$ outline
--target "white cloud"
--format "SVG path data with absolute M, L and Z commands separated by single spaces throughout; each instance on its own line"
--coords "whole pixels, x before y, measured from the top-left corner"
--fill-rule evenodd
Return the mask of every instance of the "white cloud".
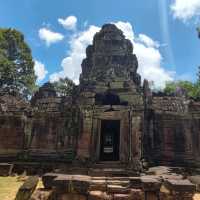
M 37 60 L 33 61 L 35 62 L 34 68 L 35 72 L 35 74 L 37 77 L 37 82 L 39 82 L 43 80 L 46 76 L 48 72 L 46 69 L 44 64 Z
M 135 38 L 133 28 L 131 24 L 128 22 L 124 22 L 120 21 L 116 23 L 114 23 L 117 27 L 123 31 L 123 33 L 127 39 L 131 40 L 132 43 L 134 40 L 134 36 Z
M 162 56 L 159 51 L 159 49 L 151 47 L 147 47 L 141 43 L 137 42 L 136 44 L 135 42 L 135 52 L 134 52 L 137 56 L 139 64 L 139 66 L 138 73 L 142 76 L 143 80 L 144 78 L 148 80 L 153 82 L 156 88 L 161 89 L 162 89 L 165 87 L 165 83 L 168 81 L 172 81 L 173 79 L 174 72 L 170 71 L 168 71 L 162 67 L 161 66 L 162 60 Z
M 89 28 L 79 33 L 72 35 L 70 42 L 70 47 L 69 56 L 68 56 L 62 60 L 61 64 L 62 68 L 62 71 L 55 73 L 50 76 L 50 81 L 56 81 L 60 78 L 66 77 L 66 76 L 71 79 L 76 83 L 80 82 L 79 81 L 79 76 L 81 72 L 81 65 L 82 61 L 85 57 L 85 51 L 87 46 L 92 43 L 93 38 L 94 34 L 100 30 L 100 28 L 95 26 L 89 26 Z
M 144 34 L 139 34 L 138 39 L 138 41 L 144 44 L 145 46 L 155 48 L 159 48 L 160 45 L 159 44 L 157 41 L 155 41 L 146 35 Z
M 139 66 L 138 71 L 142 77 L 142 79 L 146 78 L 150 81 L 153 81 L 156 87 L 161 89 L 165 86 L 165 82 L 173 80 L 173 73 L 165 69 L 161 66 L 162 60 L 162 56 L 159 50 L 159 43 L 155 41 L 146 35 L 141 33 L 139 36 L 134 35 L 134 32 L 132 26 L 129 22 L 122 22 L 120 21 L 114 24 L 123 31 L 126 38 L 131 40 L 134 46 L 134 52 L 138 58 Z M 78 33 L 74 33 L 70 41 L 70 50 L 68 56 L 62 60 L 61 67 L 62 65 L 62 71 L 55 73 L 50 76 L 50 81 L 55 81 L 62 77 L 68 77 L 78 83 L 80 72 L 81 74 L 81 63 L 83 58 L 85 58 L 85 50 L 88 45 L 92 43 L 93 38 L 94 34 L 100 30 L 100 27 L 94 26 L 90 26 L 85 30 Z
M 39 28 L 38 35 L 39 33 L 39 38 L 44 41 L 45 41 L 46 45 L 49 46 L 54 43 L 58 42 L 64 39 L 64 36 L 60 33 L 54 32 L 50 30 L 47 28 L 41 28 L 40 30 Z
M 117 21 L 116 26 L 122 30 L 127 39 L 131 40 L 134 46 L 134 52 L 137 56 L 139 65 L 138 72 L 141 75 L 142 79 L 146 79 L 154 82 L 155 87 L 159 89 L 163 89 L 167 81 L 172 81 L 173 79 L 174 72 L 168 71 L 161 66 L 162 60 L 162 56 L 159 50 L 159 42 L 155 41 L 146 35 L 144 34 L 139 34 L 139 36 L 134 35 L 134 32 L 132 26 L 129 22 L 123 23 L 125 22 L 118 22 Z
M 193 17 L 200 16 L 200 0 L 173 0 L 173 2 L 170 7 L 173 13 L 173 16 L 178 19 L 183 20 L 184 22 L 193 18 Z
M 62 25 L 65 29 L 74 30 L 76 29 L 77 19 L 75 16 L 69 16 L 65 19 L 59 18 L 58 21 L 58 23 Z

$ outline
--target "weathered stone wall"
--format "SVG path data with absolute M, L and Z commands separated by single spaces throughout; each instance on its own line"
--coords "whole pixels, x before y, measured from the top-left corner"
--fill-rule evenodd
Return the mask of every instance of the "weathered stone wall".
M 67 155 L 70 154 L 68 159 L 73 159 L 76 151 L 77 145 L 77 137 L 79 132 L 78 125 L 79 121 L 78 115 L 79 111 L 77 106 L 72 104 L 72 97 L 68 97 L 62 98 L 55 96 L 54 89 L 49 86 L 43 86 L 35 96 L 37 96 L 32 103 L 33 109 L 32 116 L 31 135 L 29 149 L 31 156 L 38 157 L 40 158 L 42 156 L 49 160 L 51 159 L 62 160 L 68 160 Z
M 16 94 L 12 95 L 14 94 L 1 93 L 0 96 L 0 159 L 8 158 L 13 157 L 11 158 L 17 159 L 17 155 L 23 150 L 25 141 L 25 125 L 27 120 L 27 116 L 26 116 L 30 109 L 30 106 L 28 102 L 24 101 L 21 97 Z
M 150 161 L 157 164 L 184 165 L 200 165 L 200 102 L 195 102 L 184 97 L 178 96 L 153 95 L 148 85 L 148 81 L 145 80 L 143 88 L 141 86 L 140 76 L 137 72 L 138 64 L 137 57 L 133 53 L 133 47 L 130 41 L 125 38 L 122 32 L 115 25 L 107 24 L 103 26 L 101 31 L 94 36 L 93 44 L 88 46 L 86 50 L 86 57 L 82 63 L 82 73 L 80 76 L 80 84 L 77 88 L 78 93 L 76 97 L 72 96 L 60 97 L 57 96 L 52 84 L 46 82 L 33 97 L 30 102 L 25 101 L 17 94 L 0 93 L 0 159 L 9 158 L 33 160 L 41 161 L 46 160 L 77 160 L 93 162 L 99 161 L 100 148 L 101 120 L 116 120 L 120 121 L 120 150 L 119 161 L 123 163 L 140 163 L 141 158 L 145 158 Z
M 10 155 L 9 154 L 14 156 L 22 150 L 24 146 L 24 121 L 19 115 L 18 117 L 14 116 L 6 116 L 2 115 L 4 116 L 0 116 L 0 156 L 6 155 Z
M 55 92 L 49 84 L 47 84 L 40 88 L 40 89 L 31 100 L 31 105 L 15 94 L 2 94 L 0 97 L 0 140 L 0 158 L 9 160 L 10 156 L 15 159 L 44 161 L 47 160 L 63 160 L 65 161 L 74 159 L 77 146 L 77 138 L 79 130 L 79 113 L 77 105 L 72 105 L 72 98 L 70 97 L 61 98 L 57 97 Z
M 194 108 L 193 103 L 183 97 L 153 97 L 152 105 L 147 113 L 147 117 L 146 119 L 148 124 L 147 126 L 148 128 L 146 137 L 148 138 L 148 146 L 146 150 L 147 157 L 151 157 L 156 164 L 163 164 L 177 165 L 193 166 L 191 164 L 197 165 L 199 163 L 195 161 L 197 161 L 199 157 L 198 149 L 199 143 L 199 139 L 198 134 L 200 130 L 199 123 L 199 116 L 197 113 L 198 108 Z M 194 113 L 191 112 L 196 112 L 196 116 Z

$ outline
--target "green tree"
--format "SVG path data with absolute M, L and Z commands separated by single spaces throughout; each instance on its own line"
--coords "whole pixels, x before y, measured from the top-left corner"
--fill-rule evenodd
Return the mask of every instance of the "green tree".
M 64 96 L 73 95 L 75 91 L 75 85 L 73 81 L 66 77 L 67 78 L 61 78 L 57 81 L 53 83 L 53 84 L 58 96 Z
M 200 38 L 200 27 L 197 28 L 198 37 Z
M 24 36 L 18 31 L 14 29 L 0 29 L 0 88 L 3 89 L 12 90 L 16 90 L 20 92 L 24 97 L 27 97 L 32 94 L 36 87 L 36 77 L 34 71 L 34 62 L 32 57 L 30 48 L 28 46 L 24 40 Z
M 188 97 L 197 98 L 198 96 L 197 85 L 189 81 L 173 81 L 175 82 L 170 82 L 166 83 L 166 85 L 164 91 L 165 93 L 169 95 L 174 94 L 183 94 L 187 96 Z
M 200 85 L 200 66 L 198 67 L 197 78 L 197 83 L 199 83 Z
M 174 94 L 176 90 L 177 84 L 176 82 L 170 81 L 171 82 L 167 82 L 164 89 L 164 92 L 169 95 Z

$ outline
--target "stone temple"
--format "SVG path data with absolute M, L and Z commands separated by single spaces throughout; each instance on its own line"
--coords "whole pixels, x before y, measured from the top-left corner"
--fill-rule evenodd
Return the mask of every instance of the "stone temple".
M 82 72 L 80 76 L 80 83 L 77 87 L 78 94 L 64 97 L 57 96 L 53 86 L 49 83 L 44 84 L 32 98 L 30 102 L 24 101 L 18 94 L 0 93 L 0 162 L 10 162 L 15 164 L 16 168 L 22 168 L 32 171 L 42 170 L 47 171 L 67 166 L 67 172 L 77 169 L 93 174 L 97 174 L 105 168 L 115 168 L 111 173 L 134 174 L 140 172 L 147 166 L 165 165 L 169 166 L 194 167 L 200 167 L 200 102 L 189 99 L 181 95 L 168 96 L 162 93 L 151 93 L 147 79 L 142 85 L 140 76 L 137 72 L 138 66 L 137 55 L 133 54 L 134 50 L 131 42 L 125 38 L 122 31 L 112 24 L 107 24 L 94 36 L 93 43 L 86 48 L 86 57 L 82 63 Z
M 80 76 L 80 83 L 78 87 L 78 95 L 74 96 L 67 96 L 63 98 L 57 96 L 53 86 L 49 83 L 44 84 L 29 102 L 24 101 L 18 94 L 1 93 L 0 100 L 0 160 L 16 160 L 21 159 L 38 161 L 42 160 L 87 162 L 91 164 L 97 163 L 103 161 L 117 161 L 121 163 L 129 165 L 140 164 L 143 159 L 151 163 L 160 164 L 183 165 L 198 165 L 200 160 L 199 140 L 200 122 L 200 102 L 195 102 L 182 96 L 166 96 L 163 94 L 157 94 L 153 95 L 148 85 L 148 81 L 145 80 L 142 87 L 140 75 L 137 73 L 138 65 L 138 61 L 133 49 L 132 43 L 124 37 L 123 32 L 114 25 L 108 23 L 102 27 L 101 31 L 94 36 L 93 44 L 88 46 L 86 50 L 86 57 L 82 63 L 82 73 Z

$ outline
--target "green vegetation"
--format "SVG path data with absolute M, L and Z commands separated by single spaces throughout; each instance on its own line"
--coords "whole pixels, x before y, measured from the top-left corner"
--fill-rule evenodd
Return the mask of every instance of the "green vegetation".
M 23 34 L 22 34 L 18 31 L 14 29 L 0 29 L 0 87 L 9 91 L 17 90 L 18 91 L 26 98 L 33 93 L 33 92 L 36 88 L 35 81 L 36 83 L 36 77 L 34 71 L 34 62 L 31 53 L 31 51 L 27 44 L 25 43 Z
M 165 87 L 164 92 L 169 95 L 177 94 L 181 94 L 186 96 L 190 98 L 199 99 L 200 97 L 200 84 L 198 80 L 196 83 L 193 83 L 189 81 L 176 81 L 174 82 L 168 82 Z
M 64 96 L 73 95 L 75 91 L 75 85 L 73 81 L 66 77 L 67 78 L 61 78 L 57 81 L 53 83 L 53 85 L 55 89 L 58 96 Z

